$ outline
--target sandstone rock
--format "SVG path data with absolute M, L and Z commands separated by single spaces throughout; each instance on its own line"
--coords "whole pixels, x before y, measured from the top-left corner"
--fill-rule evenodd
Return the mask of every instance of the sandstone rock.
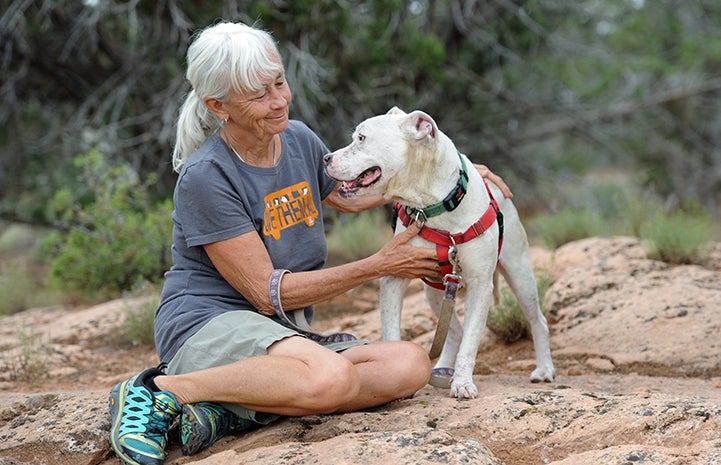
M 172 433 L 167 464 L 175 464 L 429 464 L 584 465 L 588 464 L 721 465 L 721 313 L 717 310 L 721 295 L 721 246 L 713 244 L 707 266 L 672 266 L 646 258 L 643 244 L 635 238 L 593 238 L 565 245 L 554 252 L 532 248 L 533 265 L 550 271 L 555 280 L 545 299 L 551 328 L 551 343 L 558 374 L 555 384 L 530 384 L 527 377 L 533 366 L 532 343 L 523 340 L 507 346 L 486 329 L 480 348 L 475 379 L 481 393 L 478 399 L 462 402 L 448 397 L 448 391 L 427 386 L 413 397 L 363 412 L 282 419 L 272 425 L 224 438 L 209 449 L 191 457 L 181 457 L 176 430 Z M 116 335 L 129 301 L 122 299 L 86 309 L 40 308 L 0 320 L 0 365 L 21 349 L 18 327 L 32 328 L 51 348 L 47 379 L 30 384 L 6 372 L 0 375 L 0 465 L 51 464 L 118 464 L 108 445 L 107 393 L 114 384 L 157 362 L 152 349 L 118 345 Z M 326 307 L 319 306 L 316 327 L 323 331 L 349 330 L 364 339 L 380 340 L 379 314 L 372 286 L 350 293 Z M 429 348 L 435 327 L 433 314 L 426 306 L 420 284 L 413 284 L 406 297 L 403 318 L 404 337 Z
M 18 463 L 45 463 L 86 464 L 97 463 L 109 457 L 109 415 L 107 411 L 107 392 L 90 391 L 36 394 L 30 394 L 13 398 L 2 396 L 0 403 L 0 457 L 11 457 Z
M 673 266 L 647 259 L 640 241 L 630 238 L 584 240 L 564 246 L 557 251 L 554 273 L 560 275 L 549 290 L 545 302 L 552 320 L 554 351 L 557 357 L 606 359 L 620 372 L 634 371 L 651 374 L 673 374 L 680 376 L 721 376 L 721 312 L 717 311 L 721 298 L 720 272 L 697 266 Z

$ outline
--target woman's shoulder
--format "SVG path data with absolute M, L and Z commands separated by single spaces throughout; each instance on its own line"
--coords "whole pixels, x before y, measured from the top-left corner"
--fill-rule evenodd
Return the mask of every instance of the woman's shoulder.
M 298 120 L 290 119 L 288 127 L 286 130 L 287 133 L 294 135 L 311 135 L 316 136 L 314 132 L 302 121 Z
M 224 164 L 223 161 L 229 158 L 227 154 L 227 149 L 221 138 L 216 133 L 205 141 L 186 161 L 181 171 L 181 175 L 189 171 L 197 172 L 203 172 L 209 169 L 215 171 Z

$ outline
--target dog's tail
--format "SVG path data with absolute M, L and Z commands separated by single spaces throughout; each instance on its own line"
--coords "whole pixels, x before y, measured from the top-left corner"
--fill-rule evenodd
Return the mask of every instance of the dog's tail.
M 500 304 L 500 300 L 499 277 L 499 272 L 497 269 L 494 271 L 493 278 L 493 291 L 494 305 L 497 306 Z

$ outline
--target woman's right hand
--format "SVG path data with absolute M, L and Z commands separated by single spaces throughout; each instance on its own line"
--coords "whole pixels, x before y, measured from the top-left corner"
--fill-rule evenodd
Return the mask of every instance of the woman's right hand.
M 405 231 L 397 235 L 377 252 L 378 257 L 381 261 L 380 270 L 384 276 L 389 275 L 410 279 L 421 278 L 429 278 L 440 279 L 441 275 L 435 248 L 418 247 L 409 243 L 421 230 L 421 225 L 414 221 Z

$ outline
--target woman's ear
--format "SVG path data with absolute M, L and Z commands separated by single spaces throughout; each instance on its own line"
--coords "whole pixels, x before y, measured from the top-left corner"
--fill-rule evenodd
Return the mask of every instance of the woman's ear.
M 213 98 L 205 98 L 204 103 L 209 110 L 215 115 L 222 120 L 227 121 L 228 115 L 224 108 L 224 104 L 220 100 Z

